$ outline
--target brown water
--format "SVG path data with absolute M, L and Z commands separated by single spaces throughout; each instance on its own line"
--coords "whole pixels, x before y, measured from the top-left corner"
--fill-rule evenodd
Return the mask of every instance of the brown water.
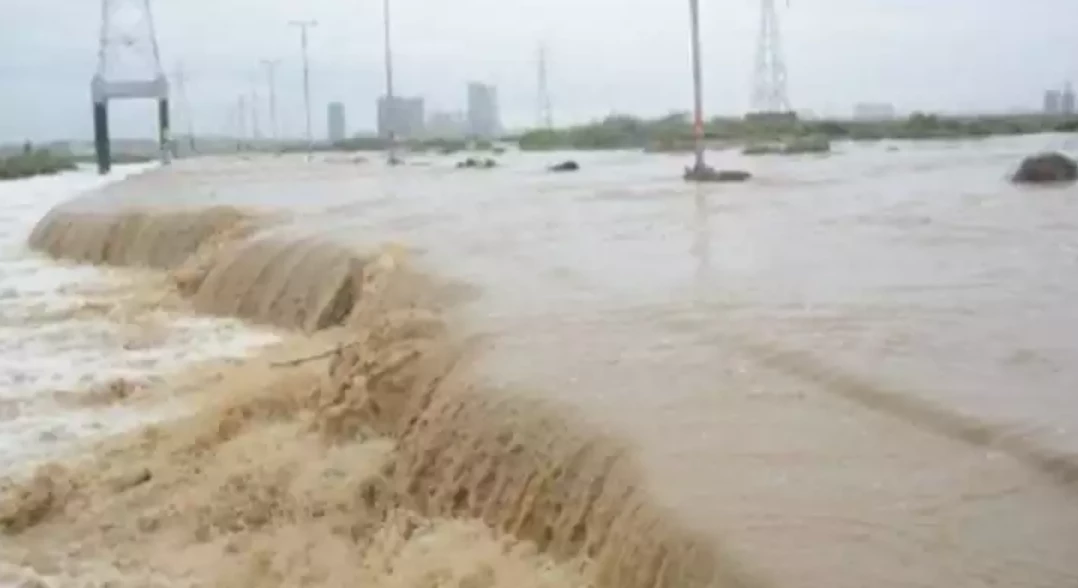
M 311 239 L 369 249 L 398 242 L 415 265 L 461 281 L 452 315 L 455 332 L 483 334 L 476 369 L 491 385 L 570 406 L 589 427 L 629 439 L 645 475 L 631 484 L 716 541 L 723 555 L 742 562 L 756 582 L 781 586 L 1063 586 L 1078 583 L 1078 430 L 1073 395 L 1078 388 L 1078 311 L 1072 303 L 1078 288 L 1078 188 L 1018 189 L 1003 180 L 1022 155 L 1066 140 L 1044 136 L 957 144 L 848 147 L 829 157 L 744 160 L 733 154 L 715 154 L 716 161 L 751 169 L 759 179 L 746 185 L 701 187 L 680 182 L 678 157 L 618 153 L 575 155 L 584 167 L 578 175 L 547 175 L 540 170 L 552 157 L 512 156 L 496 171 L 457 171 L 447 159 L 388 170 L 378 163 L 306 162 L 294 157 L 190 161 L 126 182 L 64 207 L 64 211 L 108 212 L 132 204 L 166 207 L 230 204 L 242 209 L 289 214 L 204 277 L 194 305 L 309 331 L 338 322 L 337 285 L 322 293 L 277 294 L 323 275 L 341 286 L 351 280 L 352 257 Z M 467 432 L 482 418 L 519 419 L 516 411 L 496 408 L 444 418 Z M 163 251 L 153 259 L 107 259 L 116 263 L 147 262 L 170 269 L 178 262 Z M 555 448 L 559 429 L 535 429 L 530 436 Z M 464 463 L 467 454 L 448 450 L 440 466 Z M 439 488 L 457 487 L 429 473 L 414 476 Z M 416 444 L 421 454 L 438 453 L 433 436 Z M 624 529 L 646 534 L 648 515 Z M 449 446 L 471 442 L 463 431 Z M 68 242 L 56 247 L 59 253 L 80 248 Z M 602 461 L 602 448 L 583 454 Z M 279 300 L 300 301 L 282 310 Z

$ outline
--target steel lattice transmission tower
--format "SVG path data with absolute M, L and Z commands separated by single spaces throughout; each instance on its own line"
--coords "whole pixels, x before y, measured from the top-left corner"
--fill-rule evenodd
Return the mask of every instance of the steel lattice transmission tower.
M 793 111 L 787 93 L 787 72 L 782 50 L 780 26 L 775 0 L 761 0 L 760 19 L 756 50 L 752 105 L 754 111 L 762 113 L 785 113 Z
M 170 160 L 169 99 L 169 85 L 162 66 L 150 4 L 150 0 L 101 0 L 101 16 L 97 70 L 91 82 L 93 104 L 95 144 L 99 170 L 103 175 L 111 169 L 111 149 L 109 136 L 108 103 L 113 100 L 126 99 L 155 99 L 158 103 L 158 129 L 162 160 L 166 163 Z

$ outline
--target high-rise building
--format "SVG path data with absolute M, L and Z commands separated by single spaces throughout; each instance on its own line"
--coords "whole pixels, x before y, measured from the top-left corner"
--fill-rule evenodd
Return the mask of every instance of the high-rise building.
M 1074 90 L 1071 84 L 1068 82 L 1065 87 L 1060 100 L 1060 109 L 1062 115 L 1071 116 L 1076 113 L 1076 99 Z
M 339 102 L 331 102 L 327 108 L 327 120 L 328 138 L 331 143 L 338 143 L 344 141 L 346 137 L 346 125 L 345 108 L 343 104 Z
M 474 82 L 467 85 L 467 105 L 468 131 L 470 135 L 478 138 L 489 139 L 496 138 L 501 132 L 501 124 L 498 110 L 497 91 L 495 86 Z
M 417 138 L 423 135 L 425 124 L 425 109 L 423 97 L 403 97 L 395 96 L 390 100 L 383 96 L 378 99 L 377 106 L 378 136 L 387 139 L 391 132 L 399 139 Z
M 1044 114 L 1052 116 L 1053 115 L 1057 115 L 1061 113 L 1061 93 L 1057 90 L 1047 90 L 1044 95 L 1043 108 Z

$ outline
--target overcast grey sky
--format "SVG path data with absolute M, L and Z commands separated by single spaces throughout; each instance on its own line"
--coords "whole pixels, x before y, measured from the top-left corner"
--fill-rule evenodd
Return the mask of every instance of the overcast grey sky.
M 497 84 L 506 124 L 520 127 L 536 120 L 536 46 L 541 39 L 549 44 L 550 82 L 556 122 L 580 121 L 615 111 L 648 115 L 688 109 L 690 98 L 687 1 L 677 0 L 392 0 L 397 93 L 425 95 L 429 109 L 463 109 L 466 81 L 474 79 Z M 824 114 L 847 114 L 857 101 L 892 101 L 900 110 L 997 110 L 1036 106 L 1045 87 L 1078 78 L 1078 0 L 793 0 L 781 13 L 791 98 L 796 108 Z M 374 128 L 374 99 L 383 90 L 381 0 L 152 0 L 164 65 L 171 73 L 181 61 L 187 72 L 191 116 L 198 132 L 223 132 L 237 96 L 258 84 L 264 125 L 266 89 L 257 65 L 262 58 L 282 58 L 278 87 L 282 127 L 288 134 L 300 135 L 303 121 L 298 32 L 286 25 L 291 18 L 314 18 L 320 23 L 311 36 L 312 85 L 316 133 L 324 134 L 325 102 L 339 99 L 347 105 L 350 131 Z M 90 136 L 88 81 L 95 68 L 101 0 L 0 0 L 4 7 L 0 35 L 0 141 Z M 740 113 L 748 106 L 759 0 L 702 0 L 706 102 L 709 113 Z M 118 135 L 153 135 L 153 105 L 130 103 L 114 109 Z M 175 112 L 178 130 L 184 129 L 187 112 Z

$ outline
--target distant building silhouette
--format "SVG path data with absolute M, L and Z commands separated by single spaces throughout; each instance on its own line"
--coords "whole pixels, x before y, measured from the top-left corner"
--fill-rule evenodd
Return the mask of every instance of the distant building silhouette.
M 886 121 L 894 119 L 897 114 L 893 105 L 889 103 L 858 103 L 854 109 L 854 119 L 865 121 Z
M 501 124 L 498 110 L 497 91 L 495 86 L 475 82 L 467 84 L 467 107 L 468 130 L 469 134 L 478 138 L 489 139 L 497 137 L 501 132 Z
M 345 106 L 339 102 L 331 102 L 327 108 L 327 120 L 328 138 L 331 143 L 338 143 L 344 141 L 347 135 L 346 124 Z
M 1076 102 L 1075 93 L 1072 85 L 1068 82 L 1065 87 L 1060 100 L 1060 108 L 1061 114 L 1069 116 L 1076 114 Z
M 430 114 L 427 121 L 426 128 L 426 135 L 431 138 L 448 139 L 459 139 L 465 137 L 469 131 L 467 119 L 463 113 L 455 112 L 451 112 L 437 111 Z
M 378 133 L 379 137 L 387 138 L 392 130 L 398 139 L 418 138 L 424 134 L 425 122 L 425 108 L 424 99 L 420 97 L 405 97 L 393 96 L 391 103 L 384 95 L 377 100 L 377 111 Z
M 1043 106 L 1043 113 L 1052 116 L 1058 115 L 1062 112 L 1061 97 L 1061 93 L 1057 90 L 1047 90 L 1044 95 Z

